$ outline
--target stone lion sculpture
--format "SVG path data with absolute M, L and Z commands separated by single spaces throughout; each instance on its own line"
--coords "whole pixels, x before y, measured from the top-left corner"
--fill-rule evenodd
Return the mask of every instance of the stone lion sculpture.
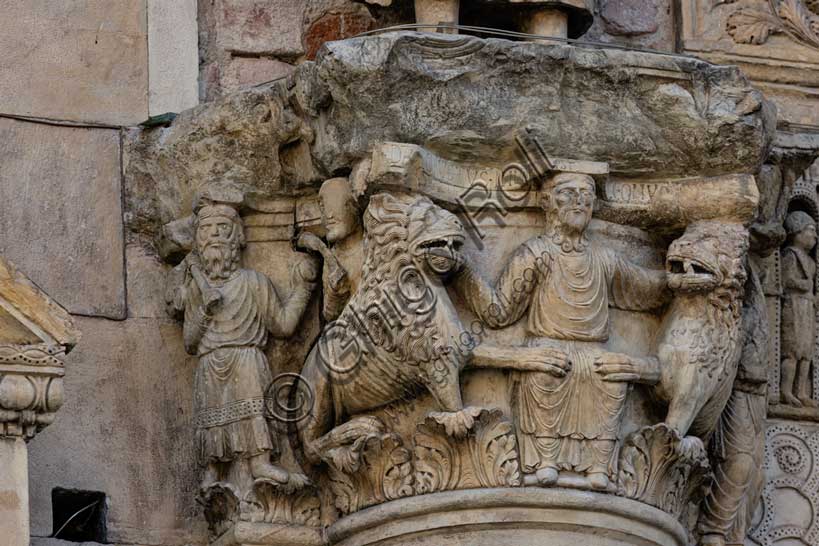
M 690 225 L 684 234 L 670 245 L 666 258 L 669 286 L 676 296 L 658 332 L 657 354 L 661 369 L 661 378 L 656 390 L 661 400 L 670 404 L 665 422 L 682 436 L 689 435 L 705 439 L 713 432 L 730 396 L 742 348 L 741 316 L 743 289 L 747 277 L 745 259 L 749 245 L 748 230 L 741 225 L 714 221 L 700 221 Z
M 429 413 L 452 436 L 463 437 L 473 425 L 478 409 L 463 407 L 459 375 L 471 355 L 452 349 L 451 341 L 462 332 L 463 328 L 445 287 L 450 275 L 462 266 L 463 258 L 460 252 L 465 236 L 462 224 L 454 215 L 435 205 L 426 197 L 380 193 L 372 197 L 364 216 L 365 238 L 365 260 L 361 284 L 338 319 L 327 326 L 308 356 L 302 375 L 313 390 L 315 398 L 311 413 L 298 429 L 307 458 L 314 463 L 323 461 L 344 472 L 353 472 L 359 467 L 361 450 L 369 439 L 383 434 L 384 425 L 376 417 L 361 415 L 402 399 L 412 398 L 424 391 L 430 392 L 442 411 Z

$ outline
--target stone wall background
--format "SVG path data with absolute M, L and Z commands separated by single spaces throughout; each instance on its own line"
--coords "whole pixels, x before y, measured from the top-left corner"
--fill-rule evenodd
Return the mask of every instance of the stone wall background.
M 48 537 L 52 533 L 51 490 L 56 487 L 104 491 L 108 496 L 108 540 L 113 544 L 170 546 L 205 543 L 205 528 L 194 498 L 198 481 L 192 455 L 191 403 L 194 360 L 183 353 L 180 327 L 165 315 L 162 290 L 166 268 L 158 258 L 153 234 L 141 230 L 127 193 L 125 141 L 128 130 L 153 116 L 183 110 L 238 89 L 286 76 L 295 66 L 314 57 L 322 43 L 381 27 L 413 22 L 412 0 L 393 0 L 390 8 L 355 0 L 78 0 L 69 2 L 0 0 L 0 191 L 0 251 L 77 317 L 84 340 L 67 359 L 66 402 L 55 423 L 32 441 L 30 452 L 33 543 L 40 546 L 64 544 Z M 584 39 L 681 52 L 683 16 L 678 0 L 598 0 L 596 21 Z

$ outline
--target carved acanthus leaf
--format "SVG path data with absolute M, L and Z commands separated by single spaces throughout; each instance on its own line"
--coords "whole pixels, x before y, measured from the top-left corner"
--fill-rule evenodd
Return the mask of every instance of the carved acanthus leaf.
M 458 440 L 447 434 L 441 425 L 430 418 L 417 427 L 415 438 L 415 452 L 416 492 L 420 494 L 442 491 L 483 487 L 512 487 L 521 485 L 516 439 L 510 422 L 504 418 L 500 410 L 482 410 L 476 421 L 474 428 L 464 439 Z
M 765 43 L 772 33 L 782 32 L 780 21 L 777 17 L 768 12 L 754 9 L 743 9 L 732 14 L 728 17 L 727 24 L 727 31 L 737 43 L 741 43 L 759 45 Z
M 619 489 L 621 495 L 655 506 L 679 518 L 684 514 L 689 503 L 701 500 L 712 477 L 707 455 L 699 439 L 688 437 L 683 440 L 675 430 L 663 424 L 643 428 L 630 435 L 625 441 L 620 457 Z
M 210 535 L 215 537 L 221 535 L 235 523 L 239 520 L 240 508 L 240 500 L 236 488 L 226 482 L 219 482 L 201 490 L 195 499 L 203 507 L 204 515 L 208 525 Z
M 256 523 L 285 523 L 316 527 L 320 526 L 320 501 L 316 490 L 311 487 L 306 487 L 300 490 L 293 492 L 284 491 L 268 483 L 258 483 L 251 494 L 245 501 L 240 517 L 241 521 L 248 521 Z
M 801 0 L 782 0 L 778 13 L 780 18 L 787 23 L 787 32 L 796 34 L 798 39 L 807 45 L 814 47 L 819 48 L 819 18 L 806 7 Z
M 727 21 L 727 31 L 737 43 L 742 43 L 758 45 L 765 43 L 772 33 L 785 33 L 797 42 L 810 47 L 819 48 L 819 17 L 801 0 L 770 0 L 768 10 L 748 8 L 741 9 L 730 15 Z
M 404 446 L 399 436 L 395 434 L 386 434 L 379 437 L 369 439 L 361 454 L 361 464 L 352 472 L 345 472 L 331 464 L 329 471 L 331 488 L 334 495 L 336 508 L 343 514 L 349 514 L 370 506 L 412 495 L 414 492 L 411 454 Z

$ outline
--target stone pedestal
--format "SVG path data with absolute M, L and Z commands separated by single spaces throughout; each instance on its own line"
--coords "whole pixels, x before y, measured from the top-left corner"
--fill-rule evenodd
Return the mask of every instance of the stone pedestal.
M 78 342 L 79 336 L 68 313 L 46 295 L 12 265 L 0 258 L 0 535 L 2 544 L 9 546 L 30 546 L 29 515 L 28 458 L 26 442 L 51 423 L 63 402 L 64 355 Z
M 7 437 L 0 439 L 0 460 L 4 469 L 0 473 L 0 536 L 4 537 L 4 543 L 13 546 L 29 546 L 29 509 L 28 486 L 28 459 L 27 448 L 24 440 L 20 438 Z
M 414 546 L 495 546 L 502 544 L 521 546 L 549 545 L 554 546 L 631 546 L 635 544 L 663 546 L 685 546 L 687 542 L 686 532 L 676 520 L 663 511 L 635 501 L 614 496 L 565 489 L 510 488 L 454 491 L 401 499 L 367 509 L 341 519 L 329 529 L 330 543 L 339 546 L 396 546 L 410 544 Z

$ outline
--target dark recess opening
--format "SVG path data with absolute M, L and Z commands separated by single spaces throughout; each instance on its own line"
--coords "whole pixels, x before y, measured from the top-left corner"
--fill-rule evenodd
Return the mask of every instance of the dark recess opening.
M 52 491 L 52 510 L 53 522 L 52 537 L 71 542 L 90 542 L 105 543 L 107 539 L 106 517 L 107 513 L 106 495 L 102 492 L 55 488 Z

